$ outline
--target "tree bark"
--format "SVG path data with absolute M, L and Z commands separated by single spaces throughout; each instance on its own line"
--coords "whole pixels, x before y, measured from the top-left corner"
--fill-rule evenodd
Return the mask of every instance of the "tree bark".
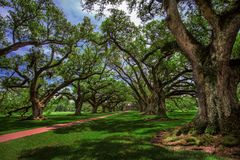
M 155 115 L 157 112 L 156 113 L 157 106 L 155 102 L 155 100 L 153 96 L 149 96 L 148 100 L 147 103 L 148 101 L 147 105 L 145 109 L 145 114 L 151 115 Z
M 199 133 L 200 134 L 205 132 L 205 131 L 208 126 L 212 129 L 211 133 L 217 132 L 218 128 L 216 120 L 217 119 L 216 108 L 214 107 L 216 98 L 216 91 L 214 85 L 215 87 L 216 82 L 213 82 L 213 78 L 211 81 L 211 77 L 207 75 L 204 75 L 204 71 L 199 67 L 200 68 L 194 68 L 193 71 L 197 89 L 198 107 L 198 113 L 195 119 L 194 120 L 195 127 L 198 134 Z
M 165 99 L 162 97 L 159 99 L 159 97 L 157 102 L 158 102 L 157 106 L 158 104 L 157 108 L 158 106 L 157 111 L 157 115 L 161 117 L 162 118 L 168 118 L 166 111 Z
M 43 119 L 43 108 L 45 107 L 45 103 L 41 102 L 41 99 L 40 101 L 38 97 L 37 84 L 37 75 L 31 82 L 31 84 L 29 90 L 30 100 L 32 104 L 32 117 L 30 118 L 38 120 L 39 119 Z
M 147 114 L 155 114 L 161 117 L 162 118 L 167 118 L 166 108 L 165 103 L 165 97 L 163 89 L 161 89 L 161 83 L 157 80 L 156 76 L 153 81 L 154 82 L 153 87 L 153 89 L 151 91 L 151 96 L 149 98 L 147 109 L 146 115 Z
M 83 103 L 83 101 L 81 100 L 76 100 L 75 103 L 75 114 L 76 116 L 80 116 L 81 114 Z
M 216 87 L 217 95 L 217 109 L 219 126 L 221 133 L 225 134 L 230 133 L 236 134 L 240 135 L 240 124 L 239 126 L 240 118 L 240 107 L 238 106 L 237 89 L 238 82 L 236 81 L 235 76 L 229 66 L 227 66 L 223 65 L 221 70 L 222 71 L 217 73 L 217 83 Z
M 223 65 L 218 63 L 218 65 L 214 66 L 215 74 L 205 73 L 197 71 L 194 72 L 196 77 L 196 83 L 198 91 L 198 101 L 199 111 L 197 116 L 194 121 L 198 133 L 202 133 L 206 132 L 212 134 L 220 133 L 225 134 L 231 133 L 235 134 L 239 133 L 240 129 L 239 123 L 240 119 L 240 109 L 239 109 L 236 91 L 238 83 L 237 78 L 228 65 Z M 213 68 L 208 67 L 208 70 L 213 70 Z
M 82 92 L 81 88 L 80 81 L 78 81 L 76 86 L 74 86 L 77 90 L 77 98 L 75 100 L 75 115 L 79 116 L 80 114 L 81 116 L 81 112 L 84 100 L 83 97 L 84 99 L 84 94 Z
M 199 110 L 199 114 L 195 121 L 195 125 L 200 134 L 205 132 L 213 134 L 221 133 L 222 134 L 240 134 L 240 127 L 239 123 L 240 119 L 240 108 L 238 105 L 237 90 L 237 86 L 239 82 L 239 72 L 236 72 L 230 65 L 230 57 L 233 44 L 228 44 L 232 39 L 230 41 L 228 33 L 224 30 L 220 30 L 213 38 L 213 41 L 205 57 L 201 58 L 205 61 L 198 61 L 198 64 L 192 64 L 193 68 L 193 72 L 195 77 L 195 81 L 198 89 Z
M 178 44 L 184 52 L 183 53 L 188 59 L 192 66 L 194 78 L 197 88 L 197 94 L 199 110 L 197 116 L 194 121 L 194 126 L 197 130 L 198 133 L 203 133 L 208 132 L 214 134 L 220 133 L 223 134 L 233 134 L 240 135 L 240 108 L 238 104 L 237 94 L 236 91 L 239 80 L 238 76 L 240 72 L 236 73 L 231 67 L 230 64 L 232 49 L 234 43 L 240 26 L 240 13 L 236 10 L 231 14 L 227 15 L 223 15 L 227 17 L 220 17 L 220 15 L 216 15 L 207 1 L 197 1 L 197 4 L 206 20 L 208 21 L 213 28 L 213 34 L 211 38 L 211 43 L 206 47 L 199 43 L 188 31 L 184 25 L 177 8 L 178 2 L 175 0 L 164 1 L 164 6 L 167 13 L 167 22 L 169 27 L 176 39 Z M 223 21 L 219 21 L 220 18 Z M 240 7 L 238 6 L 238 11 Z
M 45 105 L 43 104 L 38 100 L 34 98 L 35 99 L 31 100 L 32 104 L 32 119 L 37 119 L 35 120 L 40 119 L 44 118 L 43 115 L 43 109 Z

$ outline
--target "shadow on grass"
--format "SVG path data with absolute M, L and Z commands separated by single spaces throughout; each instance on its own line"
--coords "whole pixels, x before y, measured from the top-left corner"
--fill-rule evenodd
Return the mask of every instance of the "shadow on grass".
M 64 128 L 54 131 L 55 134 L 67 134 L 63 136 L 70 136 L 75 133 L 83 136 L 84 131 L 90 132 L 93 131 L 92 135 L 98 132 L 98 136 L 91 137 L 91 135 L 75 140 L 71 143 L 63 145 L 64 144 L 56 145 L 50 145 L 33 149 L 23 150 L 17 159 L 32 159 L 36 160 L 55 159 L 85 160 L 162 160 L 202 160 L 210 157 L 209 155 L 199 152 L 186 151 L 176 152 L 160 147 L 152 145 L 150 142 L 152 135 L 161 130 L 177 126 L 185 123 L 189 121 L 189 117 L 182 118 L 184 120 L 175 121 L 153 122 L 148 122 L 144 119 L 150 118 L 133 113 L 126 113 L 118 116 L 86 123 L 67 128 Z M 104 134 L 100 135 L 103 130 Z
M 200 160 L 204 159 L 208 155 L 198 152 L 174 152 L 160 147 L 152 146 L 151 144 L 147 144 L 142 141 L 140 141 L 131 137 L 119 137 L 113 136 L 115 137 L 109 137 L 105 139 L 101 140 L 93 140 L 75 141 L 74 145 L 70 146 L 48 146 L 41 148 L 32 149 L 23 151 L 19 159 L 32 159 L 36 160 L 51 159 L 68 159 L 73 160 L 77 159 L 81 160 L 142 160 L 158 160 L 162 159 L 167 160 L 182 160 L 180 159 L 189 160 Z
M 77 125 L 67 128 L 61 128 L 57 130 L 54 131 L 54 133 L 59 134 L 65 134 L 77 132 L 83 132 L 87 130 L 96 131 L 105 131 L 109 133 L 124 132 L 128 132 L 128 133 L 132 132 L 136 132 L 138 130 L 142 130 L 141 132 L 139 131 L 139 133 L 143 134 L 152 133 L 158 132 L 160 129 L 162 130 L 175 127 L 184 124 L 190 120 L 188 118 L 175 121 L 170 120 L 168 121 L 159 122 L 159 121 L 154 122 L 150 122 L 145 120 L 144 116 L 134 114 L 134 113 L 128 114 L 130 113 L 125 113 L 119 116 L 99 120 Z

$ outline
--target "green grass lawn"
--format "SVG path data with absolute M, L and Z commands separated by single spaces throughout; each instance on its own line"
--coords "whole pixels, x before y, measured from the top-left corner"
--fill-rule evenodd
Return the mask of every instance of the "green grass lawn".
M 97 114 L 85 113 L 80 116 L 71 116 L 75 113 L 73 112 L 53 112 L 50 114 L 45 116 L 48 118 L 45 120 L 20 120 L 20 117 L 14 116 L 16 117 L 5 117 L 1 116 L 0 119 L 0 135 L 28 129 L 37 128 L 39 127 L 52 125 L 54 124 L 65 123 L 88 118 L 100 116 L 105 115 L 110 113 L 99 113 Z
M 80 160 L 182 160 L 210 160 L 221 159 L 210 155 L 199 152 L 178 151 L 174 152 L 151 144 L 150 140 L 158 131 L 185 124 L 193 118 L 193 113 L 171 113 L 170 116 L 176 119 L 162 122 L 147 120 L 156 117 L 154 116 L 145 116 L 135 112 L 130 112 L 111 116 L 107 118 L 78 125 L 71 127 L 48 132 L 3 143 L 0 144 L 0 160 L 30 159 L 37 160 L 63 159 Z

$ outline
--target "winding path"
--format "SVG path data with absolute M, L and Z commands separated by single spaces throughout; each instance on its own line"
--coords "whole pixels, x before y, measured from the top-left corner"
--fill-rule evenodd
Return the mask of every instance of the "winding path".
M 55 130 L 61 128 L 68 127 L 81 123 L 90 122 L 88 121 L 93 121 L 105 118 L 113 115 L 114 114 L 109 114 L 111 115 L 107 115 L 93 118 L 84 119 L 72 122 L 60 124 L 57 124 L 50 126 L 43 127 L 32 129 L 21 131 L 16 132 L 2 135 L 0 135 L 0 143 L 25 137 L 29 136 L 46 132 L 53 130 Z

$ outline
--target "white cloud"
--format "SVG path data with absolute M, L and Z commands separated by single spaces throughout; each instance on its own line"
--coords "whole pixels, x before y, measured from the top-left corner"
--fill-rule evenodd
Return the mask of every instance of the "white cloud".
M 139 17 L 137 17 L 137 13 L 134 9 L 130 14 L 129 12 L 127 3 L 124 1 L 122 4 L 116 7 L 116 6 L 109 5 L 107 6 L 105 11 L 104 12 L 104 13 L 107 17 L 110 16 L 110 12 L 107 10 L 113 8 L 118 9 L 124 11 L 129 17 L 130 15 L 130 20 L 136 24 L 134 25 L 140 25 L 141 23 L 141 21 Z
M 69 21 L 75 24 L 81 22 L 83 17 L 86 16 L 90 17 L 95 24 L 100 25 L 98 24 L 102 22 L 101 21 L 99 22 L 95 19 L 94 18 L 96 13 L 98 12 L 94 11 L 89 12 L 82 9 L 81 5 L 80 0 L 54 0 L 55 4 L 63 10 Z M 127 8 L 128 8 L 126 3 L 124 1 L 124 3 L 116 7 L 111 5 L 106 6 L 106 11 L 105 9 L 104 14 L 106 17 L 110 16 L 109 8 L 114 8 L 125 11 L 130 17 L 131 21 L 135 23 L 136 25 L 140 25 L 141 23 L 141 21 L 137 16 L 136 10 L 131 13 L 129 13 Z M 97 9 L 97 7 L 94 8 Z

